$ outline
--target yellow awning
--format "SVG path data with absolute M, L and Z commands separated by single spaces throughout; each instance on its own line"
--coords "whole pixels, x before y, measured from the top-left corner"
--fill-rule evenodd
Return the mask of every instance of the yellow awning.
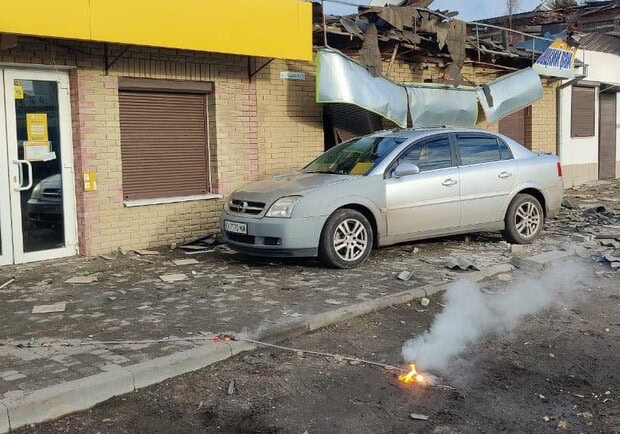
M 296 0 L 76 0 L 0 0 L 0 32 L 28 35 L 160 47 L 300 60 L 312 60 L 312 3 Z

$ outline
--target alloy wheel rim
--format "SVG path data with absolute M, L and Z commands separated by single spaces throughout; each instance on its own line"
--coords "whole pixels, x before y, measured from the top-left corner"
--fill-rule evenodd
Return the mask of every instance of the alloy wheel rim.
M 359 220 L 353 219 L 346 219 L 339 224 L 334 232 L 333 243 L 334 249 L 339 258 L 347 262 L 352 262 L 357 260 L 365 254 L 368 244 L 368 233 L 365 226 Z
M 519 206 L 515 214 L 515 226 L 518 233 L 523 237 L 527 239 L 531 238 L 536 235 L 541 223 L 541 216 L 538 207 L 533 203 L 528 201 Z

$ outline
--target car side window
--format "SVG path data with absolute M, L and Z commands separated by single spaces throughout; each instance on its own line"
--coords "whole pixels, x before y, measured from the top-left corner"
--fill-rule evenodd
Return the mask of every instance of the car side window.
M 499 144 L 501 159 L 504 160 L 510 160 L 514 159 L 514 157 L 510 149 L 506 143 L 501 140 L 498 140 Z
M 452 156 L 450 143 L 448 137 L 438 139 L 429 141 L 419 144 L 415 144 L 404 153 L 399 159 L 399 163 L 408 162 L 417 165 L 421 172 L 432 170 L 447 168 L 452 167 Z
M 495 137 L 486 136 L 458 136 L 457 141 L 460 152 L 462 165 L 468 165 L 477 164 L 500 161 L 502 159 L 499 146 L 498 141 Z

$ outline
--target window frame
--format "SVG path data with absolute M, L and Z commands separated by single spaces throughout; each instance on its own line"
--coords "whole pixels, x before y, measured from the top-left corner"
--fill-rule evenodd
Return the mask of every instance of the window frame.
M 508 144 L 500 137 L 492 134 L 481 132 L 464 132 L 462 133 L 452 133 L 451 138 L 456 150 L 458 163 L 457 164 L 458 167 L 467 167 L 485 165 L 514 160 L 514 154 Z M 491 138 L 496 140 L 500 159 L 495 161 L 467 164 L 463 164 L 461 150 L 458 141 L 459 137 L 470 138 L 485 138 L 487 139 Z M 503 159 L 500 147 L 500 142 L 509 150 L 510 158 Z
M 451 166 L 445 168 L 422 171 L 419 173 L 431 173 L 457 167 L 457 162 L 454 144 L 449 133 L 443 132 L 443 133 L 425 137 L 417 140 L 410 144 L 395 157 L 388 165 L 384 173 L 384 178 L 387 179 L 394 178 L 393 173 L 401 157 L 414 147 L 419 145 L 421 146 L 427 143 L 447 138 L 450 149 L 451 157 Z

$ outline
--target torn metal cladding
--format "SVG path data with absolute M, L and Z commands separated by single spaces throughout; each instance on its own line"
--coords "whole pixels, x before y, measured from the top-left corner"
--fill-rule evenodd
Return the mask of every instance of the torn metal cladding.
M 414 127 L 443 126 L 448 125 L 452 126 L 471 127 L 475 125 L 478 117 L 478 98 L 476 89 L 463 87 L 458 88 L 441 86 L 405 85 L 409 98 L 409 108 Z
M 501 77 L 482 86 L 478 91 L 478 96 L 481 105 L 485 113 L 487 122 L 492 124 L 497 122 L 502 118 L 512 113 L 522 109 L 532 104 L 543 97 L 543 89 L 540 77 L 532 68 L 527 68 Z
M 317 53 L 318 72 L 316 101 L 320 103 L 343 103 L 352 104 L 380 115 L 392 121 L 402 128 L 406 127 L 408 111 L 407 104 L 407 92 L 404 87 L 382 77 L 373 77 L 365 67 L 355 62 L 339 52 L 329 49 L 320 49 Z

